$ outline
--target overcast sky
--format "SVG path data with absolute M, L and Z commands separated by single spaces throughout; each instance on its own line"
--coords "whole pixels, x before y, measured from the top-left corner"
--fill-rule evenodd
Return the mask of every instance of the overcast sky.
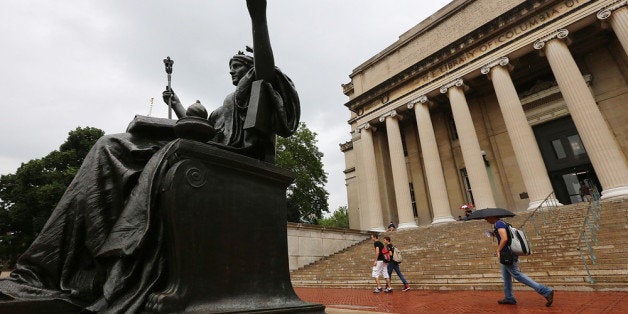
M 0 31 L 2 38 L 0 53 L 0 88 L 1 94 L 0 135 L 0 174 L 14 173 L 21 163 L 44 156 L 61 145 L 69 132 L 79 126 L 97 127 L 108 133 L 122 133 L 135 114 L 167 117 L 167 109 L 160 96 L 167 83 L 163 60 L 168 55 L 174 60 L 172 85 L 184 104 L 189 105 L 198 99 L 210 111 L 218 107 L 226 95 L 233 90 L 228 72 L 228 61 L 233 54 L 252 43 L 251 28 L 245 1 L 229 0 L 135 1 L 122 0 L 96 1 L 2 0 L 0 15 Z M 403 33 L 447 4 L 449 0 L 420 1 L 416 0 L 268 0 L 268 24 L 276 63 L 294 82 L 300 95 L 302 110 L 301 120 L 318 134 L 318 147 L 324 154 L 323 160 L 329 181 L 326 187 L 330 194 L 329 203 L 331 211 L 347 203 L 344 182 L 344 157 L 337 145 L 350 139 L 349 112 L 344 105 L 349 99 L 342 92 L 340 84 L 349 82 L 349 75 L 354 68 L 391 44 Z M 155 98 L 155 105 L 150 106 L 150 98 Z

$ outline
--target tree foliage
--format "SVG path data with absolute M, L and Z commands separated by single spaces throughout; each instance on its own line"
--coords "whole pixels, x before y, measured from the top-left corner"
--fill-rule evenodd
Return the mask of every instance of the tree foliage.
M 327 183 L 327 174 L 323 169 L 323 165 L 322 161 L 323 153 L 318 150 L 316 138 L 317 134 L 308 129 L 305 123 L 301 122 L 296 133 L 287 138 L 278 137 L 276 147 L 276 165 L 282 168 L 293 172 L 296 176 L 295 182 L 288 188 L 287 195 L 288 221 L 293 222 L 314 223 L 322 217 L 323 212 L 328 212 L 328 193 L 323 186 Z
M 318 220 L 318 224 L 325 227 L 349 228 L 349 224 L 348 211 L 347 206 L 340 206 L 331 216 L 327 218 L 323 218 Z
M 12 261 L 27 248 L 42 228 L 53 210 L 78 170 L 87 154 L 96 141 L 105 134 L 102 130 L 90 127 L 78 128 L 69 132 L 66 142 L 62 144 L 58 150 L 53 151 L 41 159 L 34 159 L 22 164 L 14 174 L 0 175 L 0 259 Z

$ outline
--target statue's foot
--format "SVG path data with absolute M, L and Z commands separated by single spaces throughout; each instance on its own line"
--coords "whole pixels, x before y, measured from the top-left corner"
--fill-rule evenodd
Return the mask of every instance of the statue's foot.
M 182 309 L 181 299 L 173 287 L 172 287 L 162 292 L 157 293 L 153 293 L 148 296 L 144 308 L 146 312 L 162 313 L 165 312 L 169 313 L 174 312 L 180 312 Z

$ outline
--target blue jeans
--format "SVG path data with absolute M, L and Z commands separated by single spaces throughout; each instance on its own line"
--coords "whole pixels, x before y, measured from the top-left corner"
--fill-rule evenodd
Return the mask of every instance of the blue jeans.
M 400 270 L 399 264 L 395 262 L 389 262 L 387 268 L 389 276 L 389 278 L 392 274 L 393 270 L 395 271 L 404 285 L 408 285 L 408 283 L 403 275 Z
M 513 277 L 518 281 L 534 289 L 538 293 L 546 297 L 553 291 L 548 287 L 540 284 L 536 282 L 521 272 L 516 261 L 511 265 L 506 265 L 500 264 L 501 268 L 501 272 L 503 281 L 503 288 L 505 295 L 505 299 L 512 301 L 516 301 L 513 293 L 512 282 Z

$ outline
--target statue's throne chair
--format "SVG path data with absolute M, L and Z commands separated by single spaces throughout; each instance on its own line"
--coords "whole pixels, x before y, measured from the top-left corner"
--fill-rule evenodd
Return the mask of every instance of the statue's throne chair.
M 286 189 L 293 179 L 290 173 L 271 164 L 217 148 L 201 142 L 177 138 L 168 149 L 166 167 L 159 182 L 159 190 L 157 194 L 158 213 L 164 223 L 165 239 L 168 269 L 165 289 L 152 293 L 147 300 L 145 310 L 151 312 L 268 312 L 324 312 L 324 307 L 319 304 L 305 303 L 298 298 L 291 285 L 288 260 L 286 210 Z

